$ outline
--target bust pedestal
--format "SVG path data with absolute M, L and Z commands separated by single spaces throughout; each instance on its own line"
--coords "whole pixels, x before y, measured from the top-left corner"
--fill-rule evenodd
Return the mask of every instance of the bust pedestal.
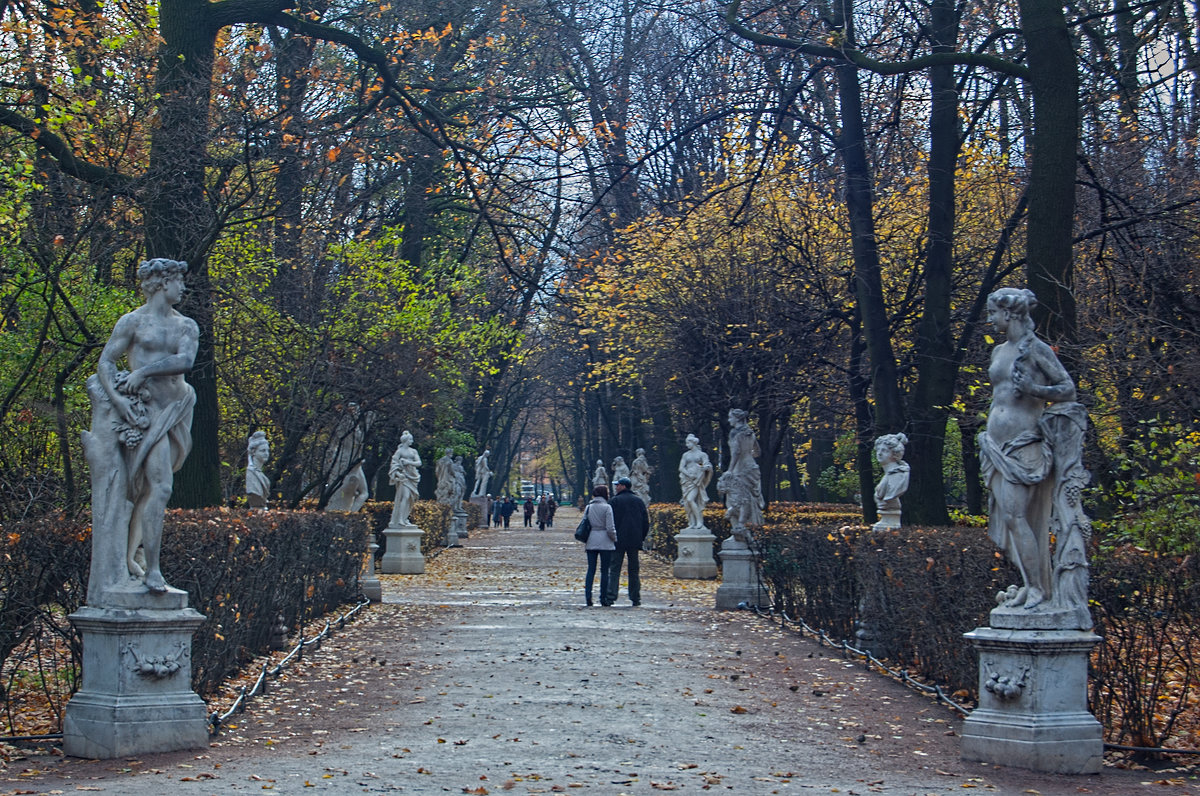
M 83 638 L 82 688 L 70 699 L 63 713 L 64 753 L 82 758 L 106 759 L 206 747 L 209 741 L 205 704 L 191 688 L 191 635 L 205 621 L 202 615 L 187 606 L 187 593 L 172 588 L 166 595 L 155 595 L 155 603 L 174 602 L 173 608 L 99 608 L 84 606 L 69 617 Z
M 372 603 L 380 603 L 382 599 L 382 585 L 375 572 L 376 564 L 376 552 L 379 547 L 376 541 L 375 534 L 371 533 L 368 539 L 368 544 L 365 569 L 360 581 L 360 588 L 365 598 Z
M 964 635 L 979 652 L 979 706 L 964 720 L 961 751 L 962 759 L 1062 774 L 1099 773 L 1102 765 L 1102 725 L 1087 711 L 1087 672 L 1090 649 L 1101 639 L 1089 630 L 1066 630 L 981 627 Z
M 381 559 L 381 572 L 385 574 L 423 574 L 425 561 L 421 549 L 421 538 L 424 532 L 415 525 L 396 527 L 389 525 L 384 531 L 386 541 L 384 554 Z
M 688 528 L 675 536 L 678 554 L 673 566 L 673 577 L 680 579 L 715 579 L 718 573 L 716 562 L 713 557 L 713 544 L 716 538 L 705 526 L 700 528 Z

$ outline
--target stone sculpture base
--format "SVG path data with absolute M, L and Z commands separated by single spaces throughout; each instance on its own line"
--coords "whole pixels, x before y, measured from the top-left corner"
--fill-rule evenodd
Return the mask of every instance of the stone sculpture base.
M 1053 773 L 1072 774 L 1099 773 L 1102 766 L 1102 726 L 1087 710 L 1087 672 L 1090 649 L 1101 639 L 1089 630 L 1018 630 L 981 627 L 964 635 L 979 652 L 979 705 L 963 723 L 961 754 L 963 759 Z
M 368 547 L 365 570 L 360 581 L 360 588 L 365 598 L 372 603 L 380 603 L 382 599 L 382 586 L 376 574 L 376 552 L 379 546 L 376 542 L 375 535 L 371 534 Z
M 461 509 L 458 509 L 453 513 L 451 522 L 448 529 L 445 543 L 446 547 L 461 547 L 459 539 L 467 537 L 467 513 Z
M 770 602 L 766 591 L 759 585 L 755 557 L 754 553 L 733 538 L 726 540 L 719 554 L 722 564 L 722 585 L 716 590 L 715 607 L 719 610 L 738 609 L 743 603 L 747 606 L 767 606 Z
M 423 574 L 425 562 L 421 549 L 421 538 L 424 532 L 417 526 L 394 527 L 389 525 L 383 532 L 386 539 L 385 552 L 381 559 L 381 572 L 385 574 Z
M 883 509 L 879 511 L 879 520 L 872 526 L 872 530 L 878 531 L 890 529 L 897 529 L 901 527 L 901 509 Z
M 717 577 L 718 571 L 713 555 L 713 544 L 716 538 L 707 528 L 689 528 L 674 537 L 677 545 L 678 556 L 673 565 L 673 576 L 679 579 L 713 579 Z
M 69 618 L 81 634 L 83 654 L 82 687 L 67 703 L 63 719 L 64 753 L 90 759 L 106 759 L 205 747 L 209 744 L 205 703 L 190 689 L 192 633 L 205 621 L 203 616 L 191 608 L 168 610 L 83 607 Z
M 488 510 L 488 502 L 486 497 L 471 497 L 468 502 L 480 508 L 481 521 L 478 527 L 485 529 L 490 527 L 490 513 Z M 464 538 L 468 537 L 467 532 L 460 535 Z

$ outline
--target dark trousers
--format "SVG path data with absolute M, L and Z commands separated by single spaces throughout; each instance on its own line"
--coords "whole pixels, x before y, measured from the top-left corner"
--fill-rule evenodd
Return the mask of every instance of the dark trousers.
M 600 587 L 599 591 L 602 604 L 611 604 L 606 595 L 609 588 L 609 584 L 611 561 L 614 551 L 606 550 L 586 550 L 588 565 L 585 580 L 585 594 L 587 603 L 592 605 L 592 595 L 594 582 L 598 563 L 600 572 Z
M 618 595 L 623 556 L 628 559 L 628 594 L 631 601 L 635 606 L 641 603 L 640 588 L 640 563 L 637 548 L 627 549 L 618 548 L 614 553 L 611 560 L 611 569 L 608 579 L 608 590 L 606 594 L 607 602 L 615 603 Z

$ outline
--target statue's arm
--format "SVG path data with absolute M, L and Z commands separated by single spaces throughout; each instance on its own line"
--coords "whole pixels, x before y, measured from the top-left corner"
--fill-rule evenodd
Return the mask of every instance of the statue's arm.
M 116 389 L 116 378 L 118 370 L 117 363 L 130 347 L 136 326 L 136 320 L 130 313 L 119 319 L 102 351 L 97 368 L 97 374 L 100 382 L 116 410 L 131 426 L 136 422 L 130 401 Z
M 1056 402 L 1076 401 L 1076 388 L 1072 378 L 1061 363 L 1052 349 L 1042 342 L 1037 348 L 1036 364 L 1046 379 L 1047 384 L 1027 384 L 1024 389 L 1031 395 L 1042 400 Z

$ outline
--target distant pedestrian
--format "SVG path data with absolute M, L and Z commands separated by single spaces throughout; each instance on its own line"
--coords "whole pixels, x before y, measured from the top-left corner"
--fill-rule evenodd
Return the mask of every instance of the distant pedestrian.
M 600 570 L 600 585 L 599 590 L 601 605 L 609 607 L 613 603 L 608 599 L 610 570 L 617 534 L 611 506 L 607 503 L 608 487 L 602 484 L 594 487 L 592 502 L 585 507 L 584 511 L 591 525 L 591 531 L 585 546 L 588 564 L 585 579 L 585 591 L 586 605 L 593 606 L 592 592 L 597 566 Z
M 527 497 L 524 503 L 524 527 L 532 527 L 532 520 L 535 510 L 535 506 L 532 497 Z
M 619 590 L 622 559 L 628 558 L 628 594 L 633 606 L 641 604 L 640 583 L 640 564 L 638 554 L 649 531 L 649 518 L 645 503 L 631 490 L 632 484 L 628 477 L 621 477 L 616 482 L 616 493 L 610 502 L 617 536 L 608 582 L 608 590 L 605 598 L 610 605 L 616 602 Z
M 538 530 L 545 530 L 549 519 L 549 510 L 548 499 L 546 495 L 542 495 L 537 507 Z
M 547 527 L 553 528 L 555 515 L 558 505 L 557 500 L 552 496 L 550 496 L 547 509 Z
M 502 521 L 503 513 L 504 499 L 498 497 L 493 504 L 492 513 L 492 527 L 499 527 Z
M 502 508 L 503 527 L 507 529 L 510 525 L 511 516 L 516 511 L 516 504 L 514 500 L 511 496 L 506 496 Z

